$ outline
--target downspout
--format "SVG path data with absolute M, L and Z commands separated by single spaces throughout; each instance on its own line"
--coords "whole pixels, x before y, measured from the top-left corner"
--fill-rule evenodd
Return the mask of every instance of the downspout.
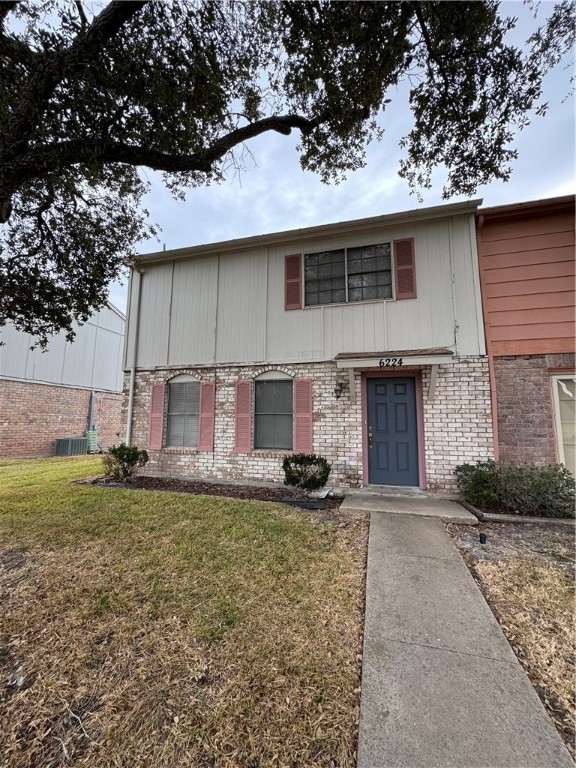
M 490 327 L 486 318 L 486 295 L 483 268 L 481 261 L 482 256 L 481 251 L 481 245 L 482 241 L 481 236 L 485 220 L 484 215 L 480 213 L 477 217 L 476 238 L 477 242 L 478 264 L 478 269 L 480 277 L 480 282 L 481 298 L 483 314 L 483 321 L 488 361 L 493 435 L 493 445 L 494 459 L 497 463 L 499 456 L 498 420 L 497 401 L 497 393 L 496 384 Z
M 132 288 L 134 271 L 138 272 L 138 285 L 136 295 L 136 302 L 134 307 L 129 305 L 128 326 L 133 315 L 135 318 L 134 339 L 130 372 L 130 377 L 128 395 L 127 418 L 125 440 L 126 445 L 131 445 L 132 421 L 135 384 L 135 379 L 140 318 L 140 307 L 142 276 L 142 272 L 134 262 L 131 266 L 130 284 Z
M 95 394 L 94 390 L 91 390 L 90 395 L 88 415 L 87 422 L 87 431 L 91 431 L 93 428 L 92 426 L 93 420 L 94 404 Z

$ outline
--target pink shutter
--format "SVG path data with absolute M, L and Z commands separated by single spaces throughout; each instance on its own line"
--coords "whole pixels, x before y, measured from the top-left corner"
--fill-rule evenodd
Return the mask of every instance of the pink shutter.
M 394 255 L 396 299 L 411 299 L 417 297 L 416 288 L 414 242 L 413 238 L 409 238 L 394 241 Z
M 302 277 L 302 257 L 300 253 L 295 255 L 289 255 L 285 256 L 285 310 L 302 309 L 302 289 L 301 285 Z
M 200 402 L 199 425 L 198 450 L 212 452 L 214 448 L 215 407 L 215 382 L 210 381 L 206 382 L 202 382 L 200 386 Z
M 236 453 L 250 453 L 252 449 L 252 382 L 249 380 L 237 380 L 235 388 L 235 447 L 234 449 Z
M 151 402 L 149 418 L 148 448 L 151 450 L 161 450 L 163 442 L 164 416 L 165 394 L 165 384 L 153 384 L 151 394 Z
M 312 381 L 308 379 L 294 379 L 294 452 L 309 454 L 313 452 L 313 416 L 312 393 Z

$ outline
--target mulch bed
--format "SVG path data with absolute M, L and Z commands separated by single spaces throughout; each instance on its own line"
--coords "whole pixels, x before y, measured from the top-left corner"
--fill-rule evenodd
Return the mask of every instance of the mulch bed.
M 316 509 L 304 509 L 297 506 L 297 502 L 307 502 L 312 501 L 306 492 L 296 488 L 288 487 L 274 487 L 256 486 L 244 484 L 222 484 L 210 482 L 143 476 L 135 476 L 127 483 L 118 483 L 107 477 L 98 477 L 91 480 L 91 484 L 109 487 L 119 487 L 143 490 L 162 491 L 199 495 L 218 496 L 249 501 L 261 501 L 290 504 L 291 509 L 297 512 L 306 513 L 316 518 L 319 522 L 346 523 L 351 518 L 339 514 L 339 509 L 343 499 L 339 497 L 327 497 L 321 500 L 313 499 L 321 502 Z

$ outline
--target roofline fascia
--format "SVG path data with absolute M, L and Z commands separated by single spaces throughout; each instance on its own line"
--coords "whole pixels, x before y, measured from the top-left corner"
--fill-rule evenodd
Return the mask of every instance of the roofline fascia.
M 546 198 L 538 200 L 526 201 L 506 205 L 481 208 L 477 209 L 476 216 L 491 219 L 521 217 L 537 213 L 543 213 L 572 208 L 574 209 L 576 199 L 576 195 L 567 195 L 558 197 Z
M 117 307 L 111 302 L 107 301 L 105 305 L 106 306 L 114 312 L 124 321 L 126 321 L 126 315 Z
M 216 253 L 223 254 L 284 243 L 288 244 L 319 237 L 372 229 L 409 222 L 430 220 L 466 214 L 475 214 L 483 199 L 475 199 L 468 201 L 382 215 L 378 216 L 273 233 L 177 249 L 149 253 L 136 256 L 131 263 L 141 265 L 208 256 Z

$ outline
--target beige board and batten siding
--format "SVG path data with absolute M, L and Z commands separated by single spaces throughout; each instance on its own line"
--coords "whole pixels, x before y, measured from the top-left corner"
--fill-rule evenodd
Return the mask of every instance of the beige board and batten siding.
M 140 368 L 228 363 L 275 363 L 333 359 L 340 352 L 352 350 L 357 352 L 447 346 L 460 356 L 484 354 L 473 215 L 476 205 L 470 203 L 468 212 L 434 217 L 428 220 L 382 222 L 363 230 L 358 226 L 331 232 L 329 227 L 305 237 L 306 230 L 288 234 L 283 241 L 256 242 L 244 250 L 216 246 L 212 254 L 207 247 L 200 252 L 180 253 L 171 261 L 169 253 L 161 254 L 158 263 L 142 258 L 132 284 L 130 318 L 135 312 L 138 279 L 142 281 L 140 296 L 140 320 L 136 366 Z M 404 301 L 386 300 L 319 306 L 289 311 L 284 308 L 284 261 L 285 255 L 388 242 L 409 237 L 414 237 L 418 298 Z M 125 366 L 131 366 L 135 325 L 131 319 Z

